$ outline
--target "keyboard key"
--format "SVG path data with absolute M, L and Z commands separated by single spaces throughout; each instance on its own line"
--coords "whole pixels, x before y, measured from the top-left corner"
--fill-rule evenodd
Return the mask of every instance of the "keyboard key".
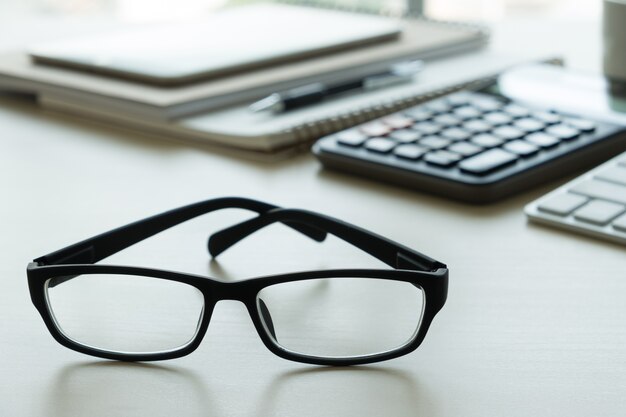
M 393 115 L 385 117 L 381 121 L 386 125 L 391 127 L 394 129 L 401 129 L 409 127 L 413 125 L 413 119 L 411 118 L 400 115 Z
M 557 124 L 551 126 L 546 129 L 546 133 L 548 133 L 562 140 L 571 140 L 579 136 L 580 132 L 579 130 L 570 126 L 563 124 Z
M 618 165 L 609 167 L 602 170 L 595 174 L 595 178 L 601 179 L 607 181 L 618 183 L 626 186 L 626 167 Z
M 596 126 L 592 121 L 576 118 L 571 118 L 564 120 L 565 124 L 569 125 L 586 133 L 587 133 L 591 132 L 595 130 Z
M 365 148 L 370 151 L 378 153 L 388 153 L 396 146 L 396 142 L 390 139 L 386 138 L 382 138 L 376 137 L 378 138 L 372 138 L 366 141 Z
M 363 125 L 359 128 L 361 132 L 368 136 L 373 137 L 383 136 L 391 132 L 392 128 L 382 123 L 377 121 L 378 122 L 371 122 Z
M 516 127 L 524 131 L 529 132 L 536 132 L 544 128 L 545 124 L 539 120 L 528 117 L 526 118 L 522 118 L 517 120 L 512 124 Z
M 415 141 L 420 138 L 422 134 L 414 130 L 408 129 L 403 129 L 401 130 L 396 130 L 390 133 L 389 137 L 401 143 L 410 143 Z
M 418 141 L 419 145 L 426 147 L 430 149 L 441 149 L 447 147 L 451 142 L 450 140 L 437 136 L 428 136 Z
M 612 225 L 615 229 L 626 233 L 626 213 L 614 220 L 612 224 Z
M 504 144 L 503 148 L 508 151 L 514 153 L 523 157 L 528 157 L 537 154 L 539 150 L 539 148 L 533 144 L 522 140 L 515 140 Z
M 579 195 L 568 193 L 564 193 L 552 197 L 544 201 L 536 207 L 540 210 L 552 214 L 560 216 L 566 216 L 568 215 L 588 201 L 588 199 Z
M 483 133 L 489 131 L 492 127 L 493 126 L 483 120 L 471 120 L 464 123 L 463 122 L 462 128 L 471 132 L 478 133 Z
M 530 115 L 530 110 L 526 108 L 519 105 L 513 104 L 509 104 L 502 109 L 511 116 L 516 117 L 525 117 Z
M 570 191 L 590 197 L 595 198 L 602 199 L 622 204 L 626 204 L 626 187 L 609 182 L 593 179 L 589 179 L 572 186 Z
M 504 143 L 504 140 L 500 138 L 490 134 L 481 134 L 473 137 L 470 141 L 475 144 L 482 147 L 487 148 L 492 148 L 500 145 Z
M 441 126 L 430 122 L 420 122 L 412 126 L 413 129 L 423 134 L 430 135 L 437 133 L 441 130 Z
M 471 137 L 471 133 L 465 130 L 458 128 L 449 128 L 440 132 L 440 135 L 445 138 L 454 141 L 458 141 L 467 139 Z
M 525 134 L 525 132 L 517 128 L 510 126 L 502 126 L 493 130 L 492 132 L 494 135 L 506 140 L 513 140 L 522 138 Z
M 469 142 L 457 142 L 448 147 L 448 150 L 466 157 L 472 156 L 484 150 L 482 147 L 473 144 Z
M 404 144 L 396 147 L 393 152 L 397 157 L 405 159 L 416 160 L 423 156 L 428 150 L 428 149 L 419 146 L 414 144 Z
M 339 133 L 335 136 L 338 143 L 342 145 L 348 146 L 357 147 L 361 146 L 368 138 L 368 136 L 362 133 L 357 130 L 347 130 Z
M 453 165 L 461 159 L 461 156 L 457 154 L 448 151 L 438 150 L 439 151 L 430 152 L 425 155 L 424 158 L 425 161 L 430 164 L 442 167 L 449 167 Z
M 560 142 L 559 138 L 553 136 L 546 133 L 538 132 L 539 133 L 534 133 L 527 136 L 525 138 L 526 141 L 543 148 L 550 148 L 558 145 Z
M 592 223 L 598 225 L 606 225 L 613 219 L 622 213 L 626 210 L 626 206 L 610 202 L 598 200 L 594 200 L 585 205 L 574 213 L 574 218 L 581 221 Z
M 484 120 L 493 125 L 496 126 L 507 124 L 511 122 L 513 120 L 511 116 L 506 113 L 502 112 L 492 112 L 494 113 L 489 113 L 483 116 Z
M 443 126 L 455 126 L 461 123 L 461 119 L 458 118 L 450 114 L 442 114 L 438 116 L 436 116 L 433 120 L 433 122 Z
M 459 166 L 462 171 L 476 175 L 485 175 L 489 173 L 502 168 L 515 162 L 519 157 L 516 155 L 498 148 L 494 148 L 467 159 L 460 162 Z
M 477 118 L 481 116 L 482 112 L 478 109 L 474 107 L 468 106 L 463 106 L 457 108 L 453 111 L 454 115 L 462 119 L 466 119 Z
M 558 115 L 552 112 L 546 111 L 542 111 L 534 113 L 533 112 L 533 117 L 537 118 L 538 119 L 547 124 L 555 124 L 561 121 L 561 117 Z
M 433 113 L 429 111 L 422 106 L 411 108 L 404 111 L 404 115 L 411 118 L 415 121 L 419 122 L 428 120 L 433 117 Z

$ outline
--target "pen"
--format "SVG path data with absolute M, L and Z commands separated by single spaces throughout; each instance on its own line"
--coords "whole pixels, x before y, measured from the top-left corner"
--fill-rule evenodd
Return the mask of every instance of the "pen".
M 357 89 L 366 91 L 412 81 L 414 75 L 421 71 L 423 67 L 423 62 L 419 60 L 396 63 L 390 66 L 387 70 L 377 73 L 336 83 L 313 83 L 298 87 L 282 92 L 272 94 L 250 105 L 249 109 L 254 112 L 270 111 L 276 113 L 287 111 L 317 103 L 327 98 Z

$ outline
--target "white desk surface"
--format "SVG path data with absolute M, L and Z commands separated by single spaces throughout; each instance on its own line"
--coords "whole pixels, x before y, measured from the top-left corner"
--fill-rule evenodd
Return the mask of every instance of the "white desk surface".
M 0 188 L 2 195 L 0 253 L 0 416 L 109 416 L 300 416 L 395 416 L 462 417 L 511 416 L 623 416 L 626 411 L 626 263 L 624 247 L 527 224 L 521 207 L 561 182 L 555 182 L 492 206 L 473 207 L 382 184 L 324 171 L 310 154 L 272 165 L 243 161 L 137 134 L 43 113 L 28 102 L 0 98 Z M 449 264 L 451 271 L 449 298 L 419 350 L 407 356 L 377 365 L 335 369 L 297 364 L 275 357 L 261 344 L 242 305 L 226 302 L 219 304 L 202 347 L 186 358 L 151 364 L 125 364 L 88 357 L 64 348 L 52 339 L 28 297 L 25 268 L 30 259 L 97 233 L 158 212 L 203 199 L 229 195 L 250 196 L 282 205 L 318 210 L 383 234 Z M 106 262 L 143 265 L 236 278 L 275 272 L 318 268 L 379 265 L 354 249 L 333 240 L 319 246 L 278 225 L 263 231 L 224 254 L 219 263 L 210 263 L 204 246 L 211 231 L 247 216 L 237 212 L 211 215 L 189 223 L 111 258 Z M 599 68 L 599 34 L 597 25 L 557 24 L 550 22 L 509 22 L 497 31 L 493 47 L 562 49 L 572 66 L 588 69 Z M 68 30 L 64 25 L 50 23 L 45 31 L 30 32 L 20 29 L 21 23 L 2 16 L 2 47 L 13 47 L 27 41 Z

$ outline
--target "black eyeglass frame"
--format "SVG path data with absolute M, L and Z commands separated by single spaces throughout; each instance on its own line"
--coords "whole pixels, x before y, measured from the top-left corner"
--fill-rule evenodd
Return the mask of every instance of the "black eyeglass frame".
M 331 217 L 304 210 L 287 209 L 245 198 L 230 197 L 199 202 L 144 219 L 96 236 L 34 260 L 27 267 L 28 284 L 32 301 L 55 340 L 67 348 L 96 357 L 125 361 L 154 361 L 172 359 L 188 355 L 199 346 L 207 330 L 214 307 L 220 300 L 238 300 L 246 306 L 256 330 L 264 345 L 273 353 L 287 360 L 318 365 L 355 365 L 384 361 L 410 353 L 421 344 L 435 315 L 444 306 L 447 296 L 448 270 L 445 265 L 409 248 L 358 227 Z M 355 357 L 322 357 L 302 354 L 285 349 L 272 336 L 271 319 L 267 320 L 257 300 L 259 292 L 265 287 L 282 283 L 323 278 L 371 278 L 408 282 L 424 291 L 424 306 L 420 324 L 412 339 L 407 343 L 389 351 Z M 113 265 L 93 265 L 98 261 L 171 227 L 200 215 L 226 208 L 241 208 L 257 212 L 258 216 L 211 235 L 208 242 L 209 252 L 215 257 L 234 244 L 260 228 L 280 222 L 321 243 L 329 232 L 374 256 L 395 269 L 343 269 L 308 271 L 275 275 L 230 282 L 198 275 L 149 268 Z M 190 342 L 178 348 L 162 352 L 146 353 L 124 353 L 98 349 L 72 340 L 65 335 L 56 323 L 47 301 L 46 286 L 54 286 L 78 276 L 90 274 L 112 274 L 150 277 L 185 283 L 198 289 L 204 296 L 204 307 L 198 330 Z

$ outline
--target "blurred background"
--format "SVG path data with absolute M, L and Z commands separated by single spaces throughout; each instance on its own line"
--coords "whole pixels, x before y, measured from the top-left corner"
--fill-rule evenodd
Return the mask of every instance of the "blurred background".
M 77 15 L 101 14 L 105 13 L 125 21 L 154 21 L 177 18 L 185 18 L 216 9 L 228 4 L 243 3 L 254 3 L 255 0 L 80 0 L 0 0 L 0 14 L 10 11 L 11 13 Z M 431 0 L 426 2 L 425 12 L 428 16 L 440 19 L 483 21 L 493 22 L 512 17 L 542 17 L 557 16 L 563 19 L 593 18 L 600 15 L 602 4 L 600 0 Z M 382 9 L 392 13 L 400 13 L 406 9 L 406 2 L 402 0 L 319 0 L 318 3 L 341 7 L 372 9 Z

